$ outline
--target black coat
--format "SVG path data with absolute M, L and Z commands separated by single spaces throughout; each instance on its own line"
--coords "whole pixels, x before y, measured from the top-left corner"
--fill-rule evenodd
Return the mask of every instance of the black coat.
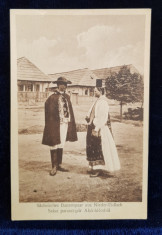
M 60 138 L 60 124 L 59 109 L 58 100 L 60 95 L 59 92 L 56 91 L 46 100 L 45 105 L 45 126 L 43 136 L 42 144 L 51 146 L 56 145 L 61 143 Z M 65 94 L 65 97 L 68 103 L 70 116 L 70 122 L 68 122 L 68 127 L 66 141 L 72 141 L 70 142 L 77 141 L 77 137 L 76 126 L 73 111 L 72 106 L 69 95 Z

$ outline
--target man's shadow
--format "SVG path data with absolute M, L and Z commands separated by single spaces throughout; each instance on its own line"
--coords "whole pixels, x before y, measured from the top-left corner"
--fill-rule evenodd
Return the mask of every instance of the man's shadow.
M 51 163 L 50 161 L 46 162 L 38 161 L 29 161 L 31 162 L 24 161 L 20 161 L 19 164 L 19 166 L 21 169 L 33 172 L 44 172 L 49 173 L 51 169 Z M 63 161 L 62 167 L 68 170 L 67 172 L 62 172 L 68 174 L 69 174 L 86 175 L 90 177 L 90 171 L 89 173 L 88 163 L 87 166 L 82 166 L 78 164 L 73 165 L 75 164 L 64 163 Z M 112 173 L 108 172 L 104 170 L 102 170 L 101 169 L 100 174 L 97 178 L 105 179 L 110 178 L 116 178 L 116 176 Z
M 45 172 L 49 172 L 51 168 L 51 164 L 50 162 L 34 161 L 26 162 L 28 161 L 21 161 L 19 164 L 19 166 L 21 169 L 33 172 L 41 172 L 41 171 Z

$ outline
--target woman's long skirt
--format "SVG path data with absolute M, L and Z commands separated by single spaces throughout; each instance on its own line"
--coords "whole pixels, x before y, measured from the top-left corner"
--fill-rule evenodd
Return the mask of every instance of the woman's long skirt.
M 101 128 L 99 137 L 92 136 L 92 131 L 94 128 L 94 126 L 92 125 L 88 125 L 87 135 L 86 144 L 87 144 L 86 147 L 87 159 L 89 162 L 89 166 L 94 167 L 94 169 L 100 168 L 104 169 L 108 171 L 115 171 L 120 169 L 120 163 L 117 151 L 114 140 L 110 131 L 107 125 Z

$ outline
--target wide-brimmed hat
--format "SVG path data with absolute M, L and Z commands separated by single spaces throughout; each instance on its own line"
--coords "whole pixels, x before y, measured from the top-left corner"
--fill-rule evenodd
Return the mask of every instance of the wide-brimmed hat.
M 60 77 L 56 80 L 58 81 L 53 81 L 53 83 L 59 84 L 60 83 L 71 84 L 71 81 L 68 80 L 64 77 Z

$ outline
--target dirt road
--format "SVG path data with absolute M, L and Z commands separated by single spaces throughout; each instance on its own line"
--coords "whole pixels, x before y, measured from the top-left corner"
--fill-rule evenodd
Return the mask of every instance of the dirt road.
M 142 200 L 142 127 L 133 125 L 130 123 L 126 124 L 124 123 L 116 122 L 112 124 L 114 137 L 117 147 L 121 163 L 121 170 L 113 174 L 106 173 L 102 176 L 97 178 L 90 178 L 87 172 L 88 167 L 86 159 L 85 148 L 85 144 L 86 132 L 78 133 L 79 141 L 72 143 L 67 142 L 64 151 L 63 166 L 69 170 L 69 172 L 58 172 L 56 176 L 52 177 L 49 174 L 51 166 L 50 157 L 50 152 L 48 147 L 41 144 L 42 134 L 23 134 L 19 135 L 19 172 L 20 202 L 82 202 L 87 201 L 104 202 L 109 201 L 118 202 L 116 201 L 125 202 L 125 201 L 136 202 Z

